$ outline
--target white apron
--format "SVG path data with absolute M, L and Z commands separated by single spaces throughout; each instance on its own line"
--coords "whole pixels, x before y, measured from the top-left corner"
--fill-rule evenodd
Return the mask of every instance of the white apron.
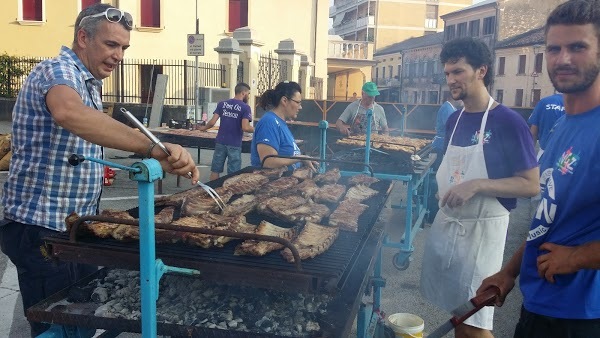
M 489 197 L 478 194 L 470 199 L 465 205 L 451 209 L 447 205 L 440 209 L 428 233 L 425 243 L 421 279 L 421 293 L 426 299 L 444 309 L 450 311 L 465 303 L 474 296 L 483 279 L 499 271 L 501 267 L 509 219 L 509 211 L 494 197 Z M 452 146 L 452 139 L 464 110 L 460 114 L 451 136 L 447 151 L 436 174 L 440 199 L 454 185 L 474 179 L 488 179 L 483 148 L 483 138 L 489 110 L 495 100 L 490 97 L 488 106 L 482 119 L 478 141 L 476 145 L 466 147 Z M 469 325 L 489 330 L 493 328 L 493 307 L 485 307 L 464 322 Z

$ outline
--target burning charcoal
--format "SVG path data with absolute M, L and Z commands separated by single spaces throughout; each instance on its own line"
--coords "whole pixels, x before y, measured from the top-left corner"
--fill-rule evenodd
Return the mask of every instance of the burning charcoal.
M 320 327 L 318 323 L 312 321 L 308 321 L 306 325 L 306 331 L 310 332 L 315 331 L 319 331 L 320 329 Z
M 237 328 L 238 324 L 238 322 L 234 320 L 232 320 L 228 322 L 227 325 L 232 328 Z
M 92 301 L 99 303 L 103 303 L 107 301 L 108 297 L 108 293 L 107 289 L 102 287 L 98 287 L 92 292 L 91 297 Z

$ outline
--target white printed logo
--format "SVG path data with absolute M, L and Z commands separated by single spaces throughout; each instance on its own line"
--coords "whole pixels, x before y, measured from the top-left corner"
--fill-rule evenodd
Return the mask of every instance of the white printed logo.
M 530 230 L 527 239 L 527 241 L 531 241 L 547 233 L 549 229 L 549 227 L 546 227 L 542 225 L 540 225 L 534 229 Z

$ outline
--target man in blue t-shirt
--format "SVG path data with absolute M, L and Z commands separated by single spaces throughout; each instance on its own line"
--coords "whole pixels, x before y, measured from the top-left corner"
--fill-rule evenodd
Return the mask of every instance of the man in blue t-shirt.
M 215 143 L 215 148 L 211 168 L 210 181 L 218 179 L 224 168 L 225 161 L 227 160 L 227 173 L 229 174 L 241 169 L 241 149 L 243 132 L 254 133 L 254 128 L 250 123 L 252 120 L 251 108 L 247 103 L 250 93 L 250 87 L 245 83 L 238 83 L 235 88 L 235 97 L 225 101 L 219 102 L 210 121 L 198 130 L 205 130 L 213 127 L 219 119 L 221 120 Z
M 553 127 L 559 118 L 564 115 L 564 107 L 562 94 L 555 94 L 541 99 L 536 105 L 528 121 L 530 125 L 530 128 L 534 141 L 539 141 L 539 146 L 540 148 L 537 157 L 539 160 L 545 149 Z
M 600 49 L 600 0 L 572 0 L 559 5 L 549 16 L 546 23 L 546 53 L 548 74 L 556 90 L 563 93 L 564 105 L 566 114 L 557 121 L 540 162 L 542 198 L 532 222 L 526 241 L 500 272 L 485 280 L 477 292 L 481 292 L 492 286 L 497 286 L 502 291 L 496 305 L 501 305 L 507 294 L 514 287 L 516 278 L 520 274 L 520 288 L 523 295 L 523 305 L 520 318 L 515 330 L 515 337 L 539 338 L 570 337 L 600 337 L 600 193 L 600 178 L 598 174 L 600 153 L 600 134 L 597 129 L 600 124 L 600 61 L 598 57 Z

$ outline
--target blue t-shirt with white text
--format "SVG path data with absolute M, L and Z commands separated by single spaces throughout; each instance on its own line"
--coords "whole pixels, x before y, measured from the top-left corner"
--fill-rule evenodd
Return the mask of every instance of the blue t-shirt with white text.
M 565 115 L 558 120 L 540 163 L 541 200 L 531 224 L 526 244 L 520 275 L 520 286 L 524 299 L 524 308 L 531 312 L 556 318 L 579 319 L 593 319 L 600 318 L 600 270 L 584 269 L 570 274 L 554 275 L 555 283 L 550 283 L 538 275 L 536 259 L 545 252 L 539 251 L 539 246 L 547 242 L 567 246 L 577 246 L 600 239 L 600 170 L 600 134 L 597 129 L 600 124 L 600 106 L 590 111 L 575 115 Z
M 220 116 L 220 123 L 218 133 L 215 141 L 220 144 L 237 147 L 241 147 L 242 143 L 243 130 L 242 129 L 242 119 L 247 119 L 252 122 L 251 109 L 249 105 L 240 100 L 234 99 L 230 99 L 228 100 L 219 102 L 214 112 L 214 113 Z
M 555 94 L 541 99 L 535 107 L 528 121 L 529 125 L 536 125 L 538 128 L 538 136 L 540 147 L 541 149 L 545 149 L 553 127 L 558 119 L 565 114 L 562 94 Z

